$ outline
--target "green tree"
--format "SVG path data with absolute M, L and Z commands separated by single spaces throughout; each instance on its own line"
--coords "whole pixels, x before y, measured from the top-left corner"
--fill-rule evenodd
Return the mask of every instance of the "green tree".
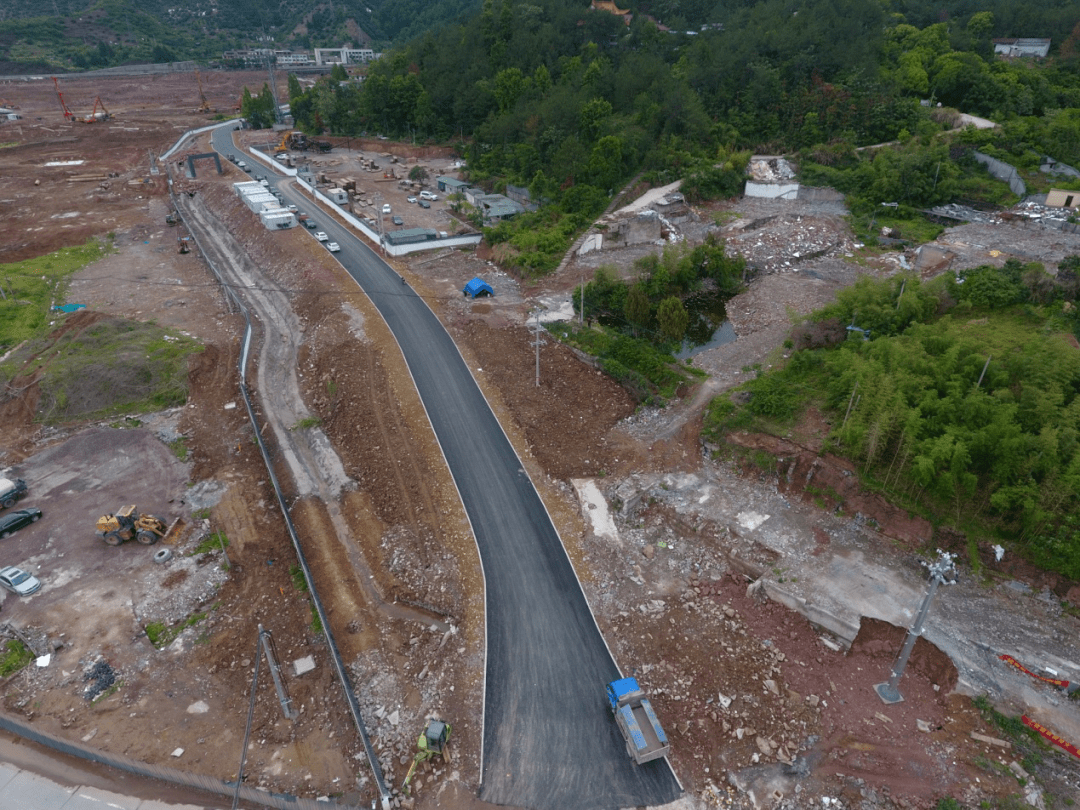
M 665 337 L 674 342 L 681 342 L 685 335 L 689 320 L 689 316 L 682 301 L 676 297 L 672 296 L 664 299 L 657 308 L 657 319 L 662 333 Z
M 529 84 L 519 68 L 514 67 L 500 71 L 494 78 L 494 93 L 501 113 L 505 113 L 512 109 L 516 102 L 525 92 Z
M 348 80 L 348 75 L 342 63 L 336 63 L 332 68 L 330 74 L 331 81 L 340 82 L 344 82 Z
M 627 292 L 624 309 L 624 315 L 631 325 L 636 336 L 639 328 L 646 328 L 650 323 L 652 315 L 652 306 L 647 293 L 643 285 L 639 283 L 631 287 Z
M 421 165 L 415 165 L 409 172 L 408 179 L 414 182 L 423 182 L 427 180 L 429 176 L 429 173 L 425 167 Z
M 293 105 L 304 96 L 304 92 L 295 73 L 290 73 L 287 80 L 288 90 L 288 96 L 290 101 L 290 105 Z

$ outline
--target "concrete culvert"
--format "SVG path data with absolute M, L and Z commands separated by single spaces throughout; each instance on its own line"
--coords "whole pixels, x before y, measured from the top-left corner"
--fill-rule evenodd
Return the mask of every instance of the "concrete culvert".
M 166 562 L 172 558 L 173 554 L 171 549 L 167 548 L 161 548 L 154 553 L 153 557 L 153 561 L 160 564 Z

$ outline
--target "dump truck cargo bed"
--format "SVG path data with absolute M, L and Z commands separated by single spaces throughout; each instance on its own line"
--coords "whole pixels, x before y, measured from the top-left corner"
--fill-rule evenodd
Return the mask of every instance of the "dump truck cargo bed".
M 628 752 L 638 765 L 662 757 L 668 753 L 667 739 L 648 700 L 643 700 L 640 704 L 633 706 L 627 705 L 620 708 L 616 715 L 616 720 L 626 739 Z
M 617 724 L 626 741 L 628 753 L 638 765 L 666 756 L 669 751 L 668 740 L 650 703 L 633 678 L 625 678 L 608 684 L 607 696 Z

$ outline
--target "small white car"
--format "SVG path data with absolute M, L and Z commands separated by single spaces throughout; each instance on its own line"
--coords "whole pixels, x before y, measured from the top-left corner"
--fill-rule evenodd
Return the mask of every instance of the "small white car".
M 298 209 L 296 205 L 290 204 L 287 206 L 287 210 L 288 210 L 293 213 L 297 213 Z
M 16 567 L 10 566 L 0 570 L 0 586 L 18 595 L 23 596 L 31 594 L 39 590 L 41 583 L 36 577 Z
M 325 242 L 328 241 L 328 236 L 325 232 L 319 231 L 314 234 L 314 235 L 317 240 L 321 242 Z
M 408 196 L 407 198 L 407 202 L 411 204 L 415 204 L 417 201 L 417 197 L 413 196 Z
M 327 246 L 330 252 L 337 252 L 341 249 L 337 242 L 330 242 Z
M 383 214 L 390 214 L 392 210 L 391 205 L 387 203 L 383 205 L 381 210 Z
M 438 200 L 438 196 L 431 192 L 425 190 L 420 192 L 420 198 L 426 200 L 430 201 L 434 201 Z

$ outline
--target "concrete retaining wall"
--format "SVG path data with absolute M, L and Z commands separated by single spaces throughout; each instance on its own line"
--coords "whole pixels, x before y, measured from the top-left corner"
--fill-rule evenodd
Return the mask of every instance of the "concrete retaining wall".
M 745 187 L 744 196 L 771 199 L 795 199 L 799 193 L 800 185 L 795 183 L 759 183 L 747 180 Z

